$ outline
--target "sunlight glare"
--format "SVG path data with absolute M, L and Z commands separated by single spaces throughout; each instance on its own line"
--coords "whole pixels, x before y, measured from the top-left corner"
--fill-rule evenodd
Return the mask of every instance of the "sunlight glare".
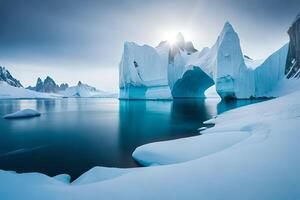
M 176 43 L 177 39 L 177 35 L 180 33 L 182 34 L 186 42 L 187 41 L 191 41 L 192 37 L 191 39 L 191 35 L 188 31 L 178 30 L 170 30 L 172 31 L 167 31 L 163 32 L 163 40 L 169 41 L 167 42 L 171 44 L 172 44 Z

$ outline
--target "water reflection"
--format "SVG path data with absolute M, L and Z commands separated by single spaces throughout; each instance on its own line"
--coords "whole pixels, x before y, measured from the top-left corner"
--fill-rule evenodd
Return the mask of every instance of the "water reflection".
M 261 102 L 267 100 L 265 99 L 257 99 L 241 100 L 232 100 L 228 99 L 230 100 L 223 100 L 219 102 L 217 106 L 217 110 L 218 114 L 220 114 L 226 111 L 236 108 L 244 106 L 255 103 Z
M 197 135 L 197 128 L 202 127 L 202 122 L 209 119 L 217 114 L 236 107 L 253 103 L 254 101 L 221 102 L 217 99 L 198 99 L 166 101 L 119 101 L 115 99 L 55 99 L 51 100 L 0 100 L 0 116 L 26 108 L 37 109 L 42 113 L 42 117 L 19 120 L 5 120 L 0 117 L 0 169 L 13 170 L 20 172 L 30 172 L 35 171 L 53 175 L 68 173 L 74 178 L 91 168 L 95 166 L 124 167 L 130 167 L 137 166 L 131 156 L 135 148 L 146 143 L 190 136 Z

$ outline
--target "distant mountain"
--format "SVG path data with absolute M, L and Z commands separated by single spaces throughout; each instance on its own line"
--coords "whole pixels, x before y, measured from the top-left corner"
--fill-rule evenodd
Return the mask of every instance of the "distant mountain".
M 17 87 L 23 87 L 19 80 L 15 79 L 5 67 L 0 66 L 0 81 L 3 81 L 12 86 Z
M 80 80 L 76 86 L 69 87 L 65 90 L 60 92 L 60 94 L 64 95 L 66 97 L 86 97 L 84 98 L 91 97 L 116 97 L 116 95 L 99 90 L 98 90 L 94 87 L 84 84 L 83 84 Z
M 40 77 L 37 79 L 36 86 L 34 87 L 30 86 L 26 88 L 28 89 L 40 92 L 51 93 L 57 93 L 66 89 L 69 87 L 67 83 L 62 83 L 60 86 L 56 84 L 56 83 L 51 77 L 47 76 L 45 80 L 43 82 Z

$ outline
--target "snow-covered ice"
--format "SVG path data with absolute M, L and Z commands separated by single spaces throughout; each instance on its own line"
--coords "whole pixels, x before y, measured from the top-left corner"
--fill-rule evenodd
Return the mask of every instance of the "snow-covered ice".
M 221 151 L 229 147 L 250 136 L 249 132 L 241 131 L 225 131 L 218 134 L 208 134 L 186 138 L 162 142 L 153 143 L 147 144 L 137 148 L 133 153 L 133 157 L 141 164 L 145 166 L 158 165 L 163 165 L 170 164 L 192 160 L 217 152 Z
M 300 135 L 299 131 L 300 125 L 300 90 L 291 94 L 271 100 L 243 107 L 226 112 L 213 119 L 214 127 L 203 131 L 203 135 L 194 137 L 149 144 L 139 147 L 134 154 L 135 158 L 148 165 L 157 165 L 152 167 L 127 169 L 107 168 L 94 168 L 84 174 L 71 184 L 65 182 L 58 178 L 54 178 L 38 173 L 28 173 L 22 174 L 6 171 L 0 171 L 0 199 L 41 199 L 47 197 L 47 199 L 109 199 L 214 199 L 300 199 L 300 159 L 298 155 Z
M 37 117 L 41 115 L 41 113 L 35 110 L 31 109 L 25 109 L 3 116 L 3 118 L 8 119 L 22 118 Z

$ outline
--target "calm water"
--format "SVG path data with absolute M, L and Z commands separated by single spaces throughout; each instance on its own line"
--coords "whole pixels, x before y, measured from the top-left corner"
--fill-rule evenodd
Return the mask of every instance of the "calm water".
M 120 101 L 116 99 L 62 99 L 58 100 L 0 100 L 0 116 L 26 108 L 36 109 L 43 113 L 41 117 L 25 119 L 11 120 L 0 119 L 0 169 L 11 170 L 22 172 L 41 172 L 51 176 L 63 173 L 70 174 L 73 179 L 94 166 L 127 167 L 137 166 L 131 156 L 135 148 L 146 143 L 190 136 L 197 135 L 197 128 L 202 127 L 202 122 L 218 114 L 230 109 L 257 102 L 252 100 L 242 101 L 221 102 L 217 99 L 197 100 L 153 101 Z

